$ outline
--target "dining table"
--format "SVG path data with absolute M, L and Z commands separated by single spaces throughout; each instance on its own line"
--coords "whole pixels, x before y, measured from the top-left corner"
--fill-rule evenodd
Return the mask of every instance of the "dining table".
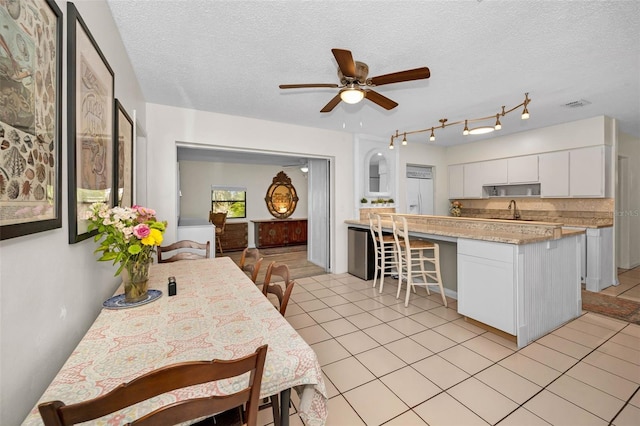
M 122 309 L 103 308 L 96 319 L 25 420 L 22 425 L 43 425 L 37 404 L 58 399 L 68 405 L 103 395 L 119 385 L 158 368 L 179 362 L 219 359 L 235 359 L 251 354 L 262 344 L 268 345 L 260 393 L 261 399 L 280 394 L 281 413 L 288 413 L 290 392 L 295 389 L 299 397 L 298 413 L 306 425 L 324 425 L 327 417 L 327 394 L 318 358 L 313 350 L 250 279 L 229 257 L 182 261 L 151 265 L 148 288 L 162 291 L 161 297 L 147 304 Z M 185 399 L 233 393 L 249 382 L 246 375 L 169 392 L 98 419 L 91 424 L 118 425 L 127 423 L 162 406 Z M 168 277 L 175 277 L 177 293 L 168 297 Z M 282 415 L 281 424 L 287 426 L 289 415 Z M 115 293 L 122 293 L 122 285 Z

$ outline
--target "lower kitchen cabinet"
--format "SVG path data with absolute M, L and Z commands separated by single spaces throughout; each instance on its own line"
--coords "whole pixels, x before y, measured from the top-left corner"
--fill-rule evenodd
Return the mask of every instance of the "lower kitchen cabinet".
M 520 348 L 580 315 L 581 311 L 580 261 L 578 234 L 558 239 L 524 244 L 510 244 L 459 238 L 457 242 L 457 278 L 458 313 L 514 336 Z
M 515 297 L 515 286 L 516 278 L 514 270 L 514 254 L 515 246 L 507 244 L 482 242 L 473 240 L 458 241 L 458 312 L 461 314 L 516 336 Z

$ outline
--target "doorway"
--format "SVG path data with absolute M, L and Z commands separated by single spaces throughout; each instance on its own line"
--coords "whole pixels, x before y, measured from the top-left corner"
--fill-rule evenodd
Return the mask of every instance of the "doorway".
M 291 167 L 291 164 L 297 164 L 308 165 L 308 169 L 304 172 L 307 186 L 307 230 L 308 246 L 307 259 L 329 272 L 331 267 L 331 224 L 330 201 L 331 197 L 330 186 L 331 164 L 328 158 L 309 157 L 302 154 L 281 153 L 253 150 L 235 150 L 224 147 L 177 143 L 177 162 L 201 162 L 221 163 L 248 166 L 272 166 L 276 169 Z M 257 194 L 257 188 L 254 192 L 254 203 L 264 202 L 263 198 L 264 193 Z M 180 173 L 177 176 L 178 192 L 183 194 L 190 189 L 180 187 Z M 265 219 L 264 215 L 257 217 L 251 217 L 247 214 L 246 221 L 252 226 L 251 220 L 260 220 Z M 236 178 L 247 182 L 248 176 L 244 176 Z M 268 187 L 270 182 L 266 182 L 264 192 Z

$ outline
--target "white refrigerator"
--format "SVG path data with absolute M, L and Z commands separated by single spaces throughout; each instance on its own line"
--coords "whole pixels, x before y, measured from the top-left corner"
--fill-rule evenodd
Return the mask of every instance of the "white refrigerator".
M 415 214 L 434 215 L 434 188 L 431 170 L 430 167 L 428 173 L 415 173 L 417 172 L 410 173 L 408 169 L 407 178 L 407 194 L 406 198 L 408 214 Z

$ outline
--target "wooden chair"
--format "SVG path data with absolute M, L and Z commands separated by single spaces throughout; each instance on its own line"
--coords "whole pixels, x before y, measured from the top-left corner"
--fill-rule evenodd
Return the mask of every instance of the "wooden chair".
M 220 254 L 223 254 L 220 238 L 224 233 L 225 225 L 226 225 L 227 213 L 225 212 L 220 212 L 216 213 L 211 211 L 209 215 L 209 220 L 215 227 L 215 237 L 217 241 L 217 246 L 219 250 Z
M 186 362 L 166 366 L 143 375 L 127 383 L 123 383 L 110 392 L 99 397 L 72 405 L 66 405 L 60 401 L 44 402 L 37 407 L 46 426 L 71 425 L 95 419 L 170 391 L 191 386 L 238 376 L 247 372 L 251 372 L 248 386 L 234 394 L 222 396 L 213 395 L 208 397 L 190 399 L 163 406 L 129 424 L 136 425 L 171 425 L 212 415 L 246 404 L 246 425 L 251 426 L 257 425 L 257 412 L 260 389 L 268 345 L 263 345 L 252 354 L 236 360 L 221 360 Z
M 286 308 L 295 282 L 290 279 L 290 272 L 288 266 L 285 264 L 279 264 L 275 262 L 271 262 L 268 266 L 262 291 L 266 298 L 269 293 L 276 295 L 279 302 L 279 310 L 282 316 L 285 316 Z M 272 283 L 271 281 L 273 276 L 281 276 L 284 287 L 280 286 L 279 283 Z
M 265 279 L 262 290 L 265 297 L 268 297 L 268 294 L 273 294 L 277 297 L 279 304 L 278 308 L 281 315 L 285 316 L 286 310 L 295 282 L 290 279 L 290 272 L 287 264 L 279 264 L 275 262 L 271 262 L 267 268 Z M 264 399 L 262 405 L 260 405 L 259 410 L 265 409 L 271 407 L 273 412 L 274 426 L 280 426 L 280 421 L 279 398 L 277 394 L 271 396 L 270 400 Z M 282 278 L 282 283 L 284 287 L 280 285 L 280 281 L 271 283 L 271 279 L 275 276 Z
M 181 260 L 192 260 L 209 258 L 210 254 L 210 242 L 200 243 L 189 240 L 182 240 L 167 246 L 157 246 L 157 255 L 158 263 L 162 263 L 173 262 Z M 172 256 L 167 258 L 162 255 L 172 251 L 177 251 L 179 250 L 186 250 L 184 251 L 180 251 Z M 194 250 L 200 251 L 200 253 L 194 252 Z
M 263 259 L 260 255 L 258 248 L 247 248 L 244 249 L 241 257 L 239 266 L 243 271 L 248 272 L 253 282 L 256 283 L 258 273 L 262 263 Z

